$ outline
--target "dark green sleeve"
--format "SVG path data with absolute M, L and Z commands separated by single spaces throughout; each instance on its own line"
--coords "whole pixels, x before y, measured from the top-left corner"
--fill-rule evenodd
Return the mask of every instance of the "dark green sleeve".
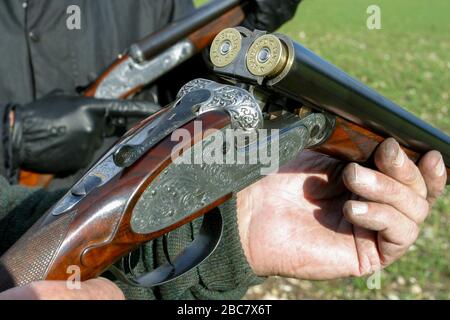
M 41 216 L 63 195 L 64 190 L 51 192 L 41 189 L 28 188 L 16 185 L 11 186 L 4 178 L 0 176 L 0 254 L 4 253 L 7 249 L 17 241 L 38 219 Z
M 215 299 L 219 300 L 228 299 L 241 299 L 250 287 L 262 283 L 265 279 L 254 275 L 245 257 L 240 241 L 237 224 L 236 202 L 234 198 L 220 207 L 220 210 L 224 220 L 224 230 L 223 237 L 216 251 L 205 261 L 199 266 L 185 275 L 167 284 L 157 288 L 151 289 L 134 288 L 119 284 L 128 299 Z M 171 233 L 168 243 L 170 256 L 174 257 L 184 249 L 191 241 L 200 228 L 201 218 Z M 144 253 L 143 262 L 137 268 L 138 273 L 148 271 L 166 262 L 163 250 L 162 241 L 159 239 L 144 246 Z

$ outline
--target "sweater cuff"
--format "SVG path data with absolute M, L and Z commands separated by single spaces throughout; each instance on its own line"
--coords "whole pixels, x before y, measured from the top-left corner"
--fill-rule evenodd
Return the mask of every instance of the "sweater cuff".
M 233 198 L 219 207 L 224 221 L 224 225 L 223 236 L 219 245 L 215 252 L 199 267 L 201 281 L 206 285 L 204 290 L 208 291 L 210 299 L 231 299 L 242 298 L 251 286 L 258 285 L 264 282 L 266 278 L 257 276 L 250 267 L 243 250 L 240 238 L 237 219 L 237 208 L 236 197 Z
M 254 274 L 246 259 L 241 243 L 238 230 L 236 198 L 234 197 L 219 207 L 223 220 L 223 236 L 216 249 L 211 256 L 198 266 L 184 275 L 162 286 L 150 289 L 134 288 L 120 284 L 125 294 L 128 299 L 160 299 L 171 300 L 175 299 L 220 300 L 241 299 L 250 287 L 263 283 L 265 279 Z M 168 238 L 167 251 L 171 257 L 177 256 L 193 239 L 198 233 L 201 227 L 202 219 L 197 219 L 192 222 L 181 227 L 171 232 Z M 149 271 L 162 264 L 167 262 L 164 252 L 164 247 L 161 237 L 144 246 L 142 260 L 134 270 L 136 274 L 141 274 L 144 270 Z
M 250 287 L 264 282 L 265 278 L 258 277 L 252 270 L 246 259 L 241 243 L 238 228 L 237 219 L 236 198 L 234 197 L 219 207 L 223 220 L 223 236 L 213 254 L 196 268 L 179 278 L 158 288 L 157 297 L 161 299 L 184 299 L 207 300 L 236 300 L 242 298 Z M 171 233 L 168 248 L 170 256 L 175 256 L 186 246 L 199 231 L 202 223 L 202 219 L 198 219 L 180 228 Z M 161 242 L 156 240 L 156 265 L 166 262 L 164 256 Z

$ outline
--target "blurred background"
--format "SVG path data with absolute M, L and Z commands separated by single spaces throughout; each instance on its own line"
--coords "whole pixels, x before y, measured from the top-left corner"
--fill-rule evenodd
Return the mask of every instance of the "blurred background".
M 348 73 L 450 135 L 450 0 L 303 0 L 294 19 L 279 31 L 290 36 Z M 368 289 L 367 278 L 326 281 L 303 281 L 292 279 L 270 278 L 262 285 L 251 289 L 245 298 L 252 299 L 450 299 L 450 187 L 446 194 L 436 205 L 431 216 L 424 225 L 419 239 L 403 259 L 381 272 L 380 289 Z M 366 22 L 369 15 L 366 11 L 370 5 L 378 5 L 381 9 L 381 30 L 368 30 Z M 206 1 L 196 0 L 199 5 Z

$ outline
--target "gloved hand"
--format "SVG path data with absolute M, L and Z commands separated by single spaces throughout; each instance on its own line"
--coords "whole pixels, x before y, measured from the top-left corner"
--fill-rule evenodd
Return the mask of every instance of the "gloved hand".
M 160 107 L 154 103 L 125 100 L 102 100 L 77 96 L 53 95 L 45 97 L 35 102 L 22 106 L 13 106 L 11 110 L 10 133 L 10 141 L 12 152 L 12 161 L 21 168 L 41 173 L 70 173 L 86 167 L 92 160 L 94 153 L 101 145 L 105 136 L 111 135 L 114 130 L 114 121 L 125 120 L 131 117 L 146 117 L 158 111 Z
M 273 32 L 286 22 L 292 19 L 301 0 L 253 0 L 248 10 L 247 17 L 242 26 L 252 29 L 265 30 L 263 31 Z

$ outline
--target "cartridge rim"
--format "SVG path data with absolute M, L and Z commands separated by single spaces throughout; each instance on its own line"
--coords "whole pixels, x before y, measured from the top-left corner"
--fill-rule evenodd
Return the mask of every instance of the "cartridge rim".
M 282 71 L 286 64 L 288 56 L 288 51 L 286 47 L 280 39 L 274 35 L 263 35 L 255 40 L 248 50 L 246 62 L 247 63 L 247 67 L 250 73 L 256 76 L 271 77 L 275 77 Z
M 239 31 L 233 28 L 227 28 L 220 32 L 215 38 L 212 43 L 210 51 L 210 59 L 214 66 L 222 68 L 230 64 L 237 58 L 242 47 L 242 36 Z

